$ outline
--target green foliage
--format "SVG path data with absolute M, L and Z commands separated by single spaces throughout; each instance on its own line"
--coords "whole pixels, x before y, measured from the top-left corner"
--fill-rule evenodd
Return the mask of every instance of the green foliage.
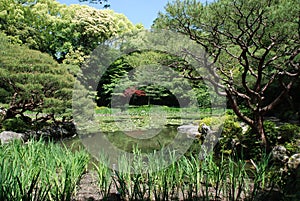
M 240 123 L 239 122 L 237 116 L 231 114 L 231 112 L 227 112 L 226 116 L 216 117 L 208 117 L 202 118 L 199 124 L 200 133 L 201 131 L 201 125 L 204 124 L 208 125 L 215 131 L 221 130 L 220 140 L 214 149 L 218 154 L 222 153 L 227 154 L 237 154 L 241 157 L 246 158 L 259 158 L 263 156 L 264 151 L 260 143 L 259 138 L 257 133 L 250 128 L 244 133 Z M 268 137 L 268 141 L 270 146 L 272 147 L 279 144 L 284 145 L 290 153 L 296 153 L 299 149 L 298 142 L 300 130 L 299 126 L 292 124 L 286 123 L 282 125 L 278 126 L 273 122 L 268 120 L 264 122 L 264 128 L 265 133 Z
M 87 130 L 90 130 L 90 134 L 91 133 L 97 130 L 97 125 L 92 123 L 91 122 L 95 120 L 94 112 L 95 112 L 96 105 L 94 101 L 93 100 L 95 96 L 95 95 L 86 89 L 81 83 L 76 80 L 74 84 L 74 87 L 72 101 L 73 99 L 72 105 L 72 109 L 73 119 L 75 122 L 78 130 L 76 131 L 80 134 L 83 134 L 88 133 Z
M 271 147 L 272 147 L 279 144 L 284 145 L 291 153 L 295 153 L 299 148 L 296 141 L 299 137 L 299 131 L 300 133 L 299 126 L 298 126 L 294 124 L 286 123 L 282 125 L 278 126 L 274 123 L 274 122 L 266 120 L 268 121 L 264 121 L 264 126 L 265 132 L 268 137 L 269 143 Z M 243 141 L 242 139 L 244 145 L 246 145 L 248 150 L 253 150 L 254 154 L 256 151 L 254 150 L 261 150 L 260 152 L 262 152 L 260 144 L 255 142 L 254 138 L 258 135 L 250 129 L 244 134 Z
M 183 156 L 177 159 L 175 152 L 168 150 L 161 150 L 161 152 L 155 152 L 147 154 L 142 153 L 141 150 L 135 148 L 132 156 L 126 154 L 119 156 L 117 164 L 113 165 L 113 170 L 109 170 L 108 161 L 105 157 L 101 157 L 100 163 L 96 165 L 102 189 L 115 183 L 117 189 L 120 194 L 121 199 L 130 200 L 177 200 L 179 196 L 186 200 L 192 200 L 196 199 L 207 200 L 238 200 L 246 198 L 248 200 L 258 200 L 262 196 L 268 196 L 268 193 L 264 191 L 277 185 L 281 177 L 278 173 L 270 177 L 271 171 L 273 167 L 269 165 L 269 156 L 265 156 L 261 161 L 252 161 L 251 165 L 241 160 L 236 161 L 233 157 L 224 157 L 216 158 L 213 153 L 207 154 L 205 158 L 199 160 L 198 156 L 191 155 Z
M 284 145 L 290 154 L 295 154 L 300 152 L 300 148 L 299 144 L 300 138 L 300 127 L 294 124 L 286 123 L 285 123 L 278 128 L 279 136 L 278 142 L 281 144 L 285 144 Z
M 48 143 L 40 141 L 29 141 L 25 146 L 19 141 L 14 141 L 14 142 L 0 146 L 0 159 L 1 163 L 0 170 L 0 200 L 59 200 L 70 201 L 74 195 L 76 186 L 79 180 L 86 169 L 89 158 L 88 154 L 84 151 L 79 151 L 74 153 L 58 144 Z
M 15 117 L 20 114 L 23 118 L 25 112 L 30 111 L 36 115 L 34 121 L 54 119 L 64 116 L 68 117 L 71 114 L 67 112 L 71 107 L 72 92 L 73 86 L 73 76 L 67 72 L 67 70 L 56 62 L 48 55 L 27 48 L 22 46 L 10 44 L 7 37 L 1 33 L 0 42 L 0 77 L 1 89 L 6 91 L 5 103 L 10 103 L 3 108 L 5 112 L 3 120 Z
M 237 116 L 234 115 L 229 112 L 223 116 L 209 117 L 202 118 L 199 124 L 199 132 L 201 132 L 201 128 L 202 124 L 204 124 L 210 126 L 213 131 L 217 131 L 221 133 L 219 142 L 218 143 L 214 149 L 219 154 L 231 154 L 235 151 L 234 149 L 235 143 L 239 142 L 243 135 L 242 128 L 238 120 Z
M 290 142 L 286 142 L 284 145 L 284 146 L 291 155 L 296 154 L 300 152 L 299 141 L 299 138 L 298 141 L 294 140 L 293 140 Z
M 183 103 L 198 102 L 204 107 L 210 105 L 210 97 L 204 82 L 192 82 L 184 78 L 180 77 L 181 73 L 170 68 L 164 67 L 175 61 L 182 62 L 180 58 L 162 52 L 154 51 L 143 51 L 141 52 L 133 52 L 119 59 L 109 66 L 106 72 L 101 78 L 98 88 L 98 105 L 106 106 L 110 104 L 113 95 L 113 98 L 121 101 L 124 95 L 124 91 L 128 88 L 137 86 L 146 93 L 146 97 L 135 97 L 135 104 L 145 105 L 150 104 L 174 106 L 179 106 L 179 100 Z M 129 41 L 125 46 L 130 44 L 131 41 Z M 187 105 L 182 104 L 182 108 Z
M 30 127 L 30 125 L 28 125 L 28 122 L 24 122 L 24 120 L 20 117 L 14 117 L 16 118 L 8 119 L 4 120 L 2 123 L 2 129 L 7 131 L 22 132 L 20 133 L 27 131 Z
M 231 135 L 238 134 L 241 128 L 241 127 L 237 121 L 238 120 L 236 116 L 231 114 L 226 114 L 222 116 L 217 116 L 205 117 L 200 120 L 199 124 L 199 128 L 201 128 L 201 125 L 204 124 L 210 126 L 212 130 L 217 131 L 217 130 L 221 130 L 223 135 L 228 135 L 233 134 Z
M 299 2 L 296 0 L 263 1 L 255 0 L 220 0 L 205 4 L 194 0 L 176 0 L 167 4 L 164 12 L 160 13 L 154 24 L 154 28 L 166 28 L 187 35 L 207 52 L 203 60 L 210 59 L 216 67 L 206 66 L 211 70 L 209 75 L 201 75 L 203 79 L 206 79 L 213 83 L 221 89 L 225 89 L 230 104 L 240 119 L 256 130 L 266 148 L 267 146 L 267 139 L 265 139 L 262 118 L 266 113 L 274 109 L 284 98 L 284 94 L 289 93 L 291 85 L 297 81 L 300 75 L 298 66 L 299 60 Z M 190 52 L 190 56 L 194 57 L 200 56 Z M 190 75 L 190 79 L 196 79 L 197 76 Z
M 3 88 L 0 88 L 0 103 L 9 103 L 9 99 L 8 101 L 7 98 L 10 94 L 10 92 Z
M 299 138 L 300 136 L 300 127 L 294 124 L 286 123 L 282 125 L 278 128 L 278 130 L 279 134 L 281 143 L 282 142 L 288 142 L 296 138 L 296 137 Z
M 243 158 L 258 158 L 262 157 L 265 151 L 261 145 L 258 134 L 250 128 L 244 133 L 242 133 L 242 130 L 238 123 L 236 121 L 228 121 L 224 123 L 223 128 L 222 137 L 224 134 L 224 138 L 221 138 L 220 142 L 221 148 L 222 146 L 221 152 L 224 148 L 225 153 L 232 153 L 231 146 L 232 139 L 234 139 L 236 144 L 235 148 L 240 153 Z M 272 121 L 266 120 L 264 123 L 265 134 L 267 135 L 270 147 L 273 147 L 277 145 L 284 145 L 290 153 L 297 153 L 299 150 L 299 145 L 297 139 L 299 139 L 299 126 L 294 124 L 286 123 L 282 125 L 278 126 Z M 217 151 L 221 149 L 217 147 Z M 229 130 L 226 132 L 228 126 Z
M 95 167 L 98 178 L 98 185 L 100 189 L 101 196 L 102 196 L 104 200 L 108 198 L 111 188 L 112 182 L 113 170 L 109 168 L 110 164 L 108 157 L 105 156 L 105 153 L 100 153 L 99 156 L 98 162 L 96 165 L 94 162 L 94 167 Z
M 222 129 L 221 138 L 218 145 L 216 146 L 220 146 L 220 151 L 224 153 L 231 154 L 235 151 L 234 148 L 235 145 L 234 144 L 238 142 L 242 135 L 242 129 L 240 124 L 234 116 L 229 116 L 229 117 L 225 119 Z
M 52 0 L 33 1 L 29 0 L 21 1 L 5 0 L 0 2 L 0 29 L 9 36 L 10 40 L 19 44 L 25 44 L 31 48 L 49 53 L 52 57 L 61 62 L 66 58 L 69 58 L 64 62 L 68 63 L 72 62 L 70 58 L 77 58 L 74 63 L 81 63 L 84 58 L 97 47 L 99 43 L 109 38 L 137 28 L 122 14 L 115 13 L 111 10 L 100 10 L 84 5 L 72 5 L 68 6 Z
M 277 144 L 278 139 L 279 135 L 278 128 L 274 122 L 270 121 L 266 120 L 268 121 L 264 121 L 264 127 L 265 133 L 268 137 L 268 140 L 271 147 Z

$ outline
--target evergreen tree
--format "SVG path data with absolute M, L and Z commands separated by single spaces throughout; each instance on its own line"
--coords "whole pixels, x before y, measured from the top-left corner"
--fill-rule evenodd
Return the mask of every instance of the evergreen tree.
M 57 121 L 58 119 L 63 120 L 71 119 L 70 118 L 72 94 L 74 79 L 63 66 L 60 65 L 47 54 L 37 51 L 28 49 L 28 47 L 20 46 L 15 44 L 11 44 L 2 32 L 0 35 L 0 90 L 6 93 L 2 93 L 1 102 L 1 118 L 0 123 L 7 119 L 15 118 L 19 116 L 26 122 L 36 121 L 43 122 L 50 120 Z M 28 116 L 28 111 L 31 115 Z

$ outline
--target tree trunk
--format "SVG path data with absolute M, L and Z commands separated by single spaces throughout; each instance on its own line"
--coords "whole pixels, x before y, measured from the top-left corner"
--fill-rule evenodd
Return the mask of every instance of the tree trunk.
M 3 122 L 4 121 L 8 119 L 14 118 L 17 114 L 20 114 L 16 112 L 15 112 L 10 109 L 7 109 L 7 110 L 3 112 L 3 117 L 1 121 Z
M 261 140 L 261 143 L 263 147 L 264 147 L 266 151 L 269 151 L 269 147 L 267 137 L 266 138 L 263 122 L 263 115 L 259 113 L 257 115 L 256 113 L 254 120 L 254 124 L 252 128 L 258 133 Z

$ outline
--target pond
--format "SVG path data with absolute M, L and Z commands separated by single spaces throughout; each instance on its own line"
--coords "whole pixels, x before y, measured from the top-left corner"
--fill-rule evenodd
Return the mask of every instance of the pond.
M 137 130 L 133 131 L 126 131 L 104 132 L 94 133 L 82 136 L 77 136 L 73 138 L 66 139 L 62 142 L 68 147 L 71 147 L 76 150 L 83 145 L 95 160 L 99 160 L 100 155 L 105 155 L 111 160 L 111 164 L 116 163 L 119 157 L 123 154 L 132 154 L 136 149 L 140 150 L 142 154 L 149 154 L 155 151 L 159 152 L 162 148 L 170 150 L 175 150 L 179 156 L 187 152 L 187 151 L 192 144 L 194 140 L 193 138 L 189 137 L 187 133 L 182 133 L 177 131 L 178 126 L 173 125 L 171 126 L 166 126 L 160 129 Z M 75 146 L 71 146 L 75 144 Z
M 95 120 L 89 124 L 93 124 L 92 128 L 79 132 L 79 134 L 76 138 L 65 140 L 65 144 L 71 144 L 74 142 L 78 142 L 85 147 L 92 156 L 97 159 L 105 155 L 111 160 L 117 161 L 121 154 L 131 154 L 136 150 L 137 150 L 146 155 L 155 152 L 159 152 L 162 148 L 175 151 L 179 156 L 187 152 L 194 142 L 194 138 L 185 132 L 178 132 L 178 127 L 184 125 L 190 125 L 194 127 L 194 133 L 196 129 L 196 133 L 201 118 L 213 115 L 212 110 L 210 109 L 200 109 L 195 107 L 185 108 L 174 108 L 163 106 L 142 106 L 138 107 L 129 107 L 125 110 L 114 108 L 110 108 L 102 107 L 96 108 L 95 115 Z M 219 115 L 220 112 L 224 114 L 224 110 L 216 110 L 215 113 Z

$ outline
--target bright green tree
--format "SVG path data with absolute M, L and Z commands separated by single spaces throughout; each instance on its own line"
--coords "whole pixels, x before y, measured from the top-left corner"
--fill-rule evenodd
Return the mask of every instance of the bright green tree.
M 59 62 L 70 63 L 77 63 L 81 64 L 83 59 L 88 55 L 102 42 L 109 38 L 114 37 L 133 30 L 141 28 L 132 24 L 123 14 L 119 14 L 107 9 L 102 10 L 84 5 L 72 5 L 68 6 L 52 0 L 39 0 L 35 1 L 31 0 L 18 1 L 12 0 L 4 0 L 0 2 L 0 29 L 9 36 L 14 43 L 25 44 L 29 47 L 49 54 Z M 63 61 L 67 58 L 69 60 Z
M 31 50 L 26 47 L 13 44 L 10 43 L 5 35 L 1 32 L 0 43 L 0 90 L 6 93 L 2 93 L 1 102 L 1 114 L 0 123 L 8 119 L 19 117 L 28 123 L 31 122 L 44 122 L 50 120 L 54 121 L 71 119 L 70 118 L 72 94 L 74 79 L 72 75 L 65 68 L 61 66 L 47 54 L 40 53 L 39 51 Z
M 268 144 L 263 125 L 264 115 L 275 108 L 275 106 L 287 96 L 296 80 L 299 79 L 300 71 L 299 63 L 300 43 L 300 19 L 299 15 L 300 9 L 300 5 L 298 0 L 268 0 L 264 1 L 256 0 L 219 0 L 209 4 L 204 5 L 195 0 L 187 0 L 181 1 L 177 0 L 166 5 L 166 12 L 160 14 L 155 23 L 155 28 L 165 28 L 188 35 L 192 41 L 193 40 L 199 44 L 199 46 L 205 49 L 206 54 L 200 57 L 192 52 L 185 52 L 189 55 L 193 57 L 205 66 L 211 73 L 208 75 L 200 75 L 192 72 L 188 65 L 181 68 L 186 72 L 185 76 L 191 79 L 201 79 L 207 80 L 216 86 L 216 87 L 225 91 L 222 95 L 227 96 L 231 107 L 239 118 L 249 125 L 258 135 L 265 146 Z M 270 99 L 266 98 L 267 91 L 276 84 L 276 95 Z M 240 106 L 241 101 L 250 112 L 244 113 Z

